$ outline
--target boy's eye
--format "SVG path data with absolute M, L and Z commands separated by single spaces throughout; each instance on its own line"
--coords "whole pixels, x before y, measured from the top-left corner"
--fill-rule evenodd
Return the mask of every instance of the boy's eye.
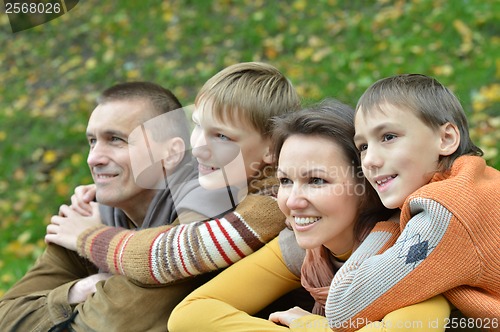
M 315 177 L 310 179 L 309 183 L 315 185 L 322 185 L 327 183 L 327 181 L 321 178 L 320 178 Z
M 216 135 L 217 139 L 221 140 L 222 141 L 230 141 L 231 139 L 227 136 L 223 134 L 219 133 L 217 134 Z
M 384 134 L 383 137 L 382 141 L 389 141 L 396 138 L 397 136 L 393 134 Z
M 368 146 L 367 144 L 359 144 L 357 148 L 359 152 L 362 152 L 366 150 Z

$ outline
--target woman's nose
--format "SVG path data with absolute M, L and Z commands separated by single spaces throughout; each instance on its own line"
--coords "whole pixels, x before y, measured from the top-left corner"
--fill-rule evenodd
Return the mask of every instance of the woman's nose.
M 306 208 L 308 204 L 308 201 L 303 190 L 302 189 L 298 187 L 294 187 L 290 192 L 287 198 L 286 203 L 287 207 L 291 210 L 298 210 Z

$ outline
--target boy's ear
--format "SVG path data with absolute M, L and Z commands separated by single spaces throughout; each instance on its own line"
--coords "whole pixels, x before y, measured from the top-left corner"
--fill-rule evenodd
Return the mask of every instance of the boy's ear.
M 182 160 L 185 154 L 185 145 L 183 139 L 179 137 L 174 137 L 168 141 L 167 147 L 168 153 L 168 157 L 164 159 L 166 168 L 167 174 L 171 173 L 175 168 Z
M 274 160 L 271 150 L 270 144 L 269 144 L 264 152 L 263 161 L 267 164 L 272 164 Z
M 448 122 L 440 126 L 441 141 L 440 148 L 440 155 L 444 156 L 448 156 L 453 154 L 458 148 L 460 143 L 460 133 L 456 125 Z

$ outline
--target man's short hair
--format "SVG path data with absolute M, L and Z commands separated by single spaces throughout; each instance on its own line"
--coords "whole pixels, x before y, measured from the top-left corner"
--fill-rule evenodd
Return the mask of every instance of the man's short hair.
M 188 123 L 181 104 L 175 95 L 169 90 L 155 83 L 138 81 L 136 82 L 127 82 L 117 84 L 103 91 L 97 99 L 98 104 L 103 104 L 114 101 L 139 100 L 147 102 L 151 107 L 147 107 L 148 114 L 144 114 L 144 120 L 146 121 L 163 114 L 170 113 L 167 117 L 158 117 L 157 125 L 158 129 L 153 132 L 153 137 L 158 141 L 174 137 L 180 137 L 184 140 L 186 147 L 189 146 L 189 136 L 190 132 Z

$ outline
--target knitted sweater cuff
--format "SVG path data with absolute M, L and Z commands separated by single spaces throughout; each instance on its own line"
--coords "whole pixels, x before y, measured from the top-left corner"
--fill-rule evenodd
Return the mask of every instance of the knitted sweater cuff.
M 109 243 L 111 239 L 119 233 L 124 232 L 122 233 L 131 232 L 122 228 L 103 225 L 98 225 L 90 228 L 80 234 L 77 241 L 77 249 L 79 254 L 93 262 L 100 269 L 108 272 L 117 273 L 117 271 L 111 271 L 107 261 Z

